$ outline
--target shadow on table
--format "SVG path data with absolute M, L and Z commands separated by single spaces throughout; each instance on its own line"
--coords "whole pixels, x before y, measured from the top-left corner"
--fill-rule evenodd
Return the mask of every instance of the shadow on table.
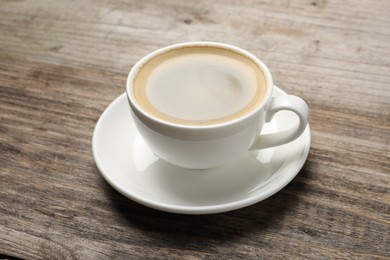
M 186 215 L 163 212 L 149 208 L 134 202 L 119 193 L 107 184 L 106 194 L 112 202 L 113 206 L 122 217 L 123 225 L 134 227 L 142 231 L 144 235 L 150 234 L 151 238 L 156 239 L 162 244 L 166 244 L 170 246 L 175 245 L 179 248 L 186 248 L 192 250 L 196 250 L 203 246 L 202 243 L 221 243 L 228 242 L 241 237 L 248 237 L 248 233 L 255 232 L 257 236 L 277 230 L 280 230 L 281 225 L 286 225 L 284 219 L 292 217 L 296 214 L 299 203 L 300 194 L 305 193 L 305 182 L 309 173 L 304 167 L 293 181 L 278 193 L 265 200 L 248 207 L 224 213 L 205 215 Z

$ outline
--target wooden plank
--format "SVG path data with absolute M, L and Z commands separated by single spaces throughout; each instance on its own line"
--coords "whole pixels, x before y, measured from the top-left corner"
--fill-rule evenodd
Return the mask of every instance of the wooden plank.
M 390 145 L 390 62 L 390 1 L 281 0 L 277 1 L 180 1 L 176 0 L 160 1 L 93 1 L 3 0 L 0 7 L 0 256 L 33 259 L 181 258 L 310 259 L 390 259 Z M 311 109 L 312 148 L 304 168 L 288 186 L 274 196 L 253 206 L 227 213 L 205 216 L 185 216 L 155 211 L 130 201 L 112 189 L 103 179 L 96 168 L 91 151 L 91 138 L 97 119 L 108 104 L 123 92 L 127 74 L 133 64 L 150 51 L 174 43 L 194 40 L 209 40 L 230 43 L 251 51 L 270 67 L 276 85 L 307 100 Z

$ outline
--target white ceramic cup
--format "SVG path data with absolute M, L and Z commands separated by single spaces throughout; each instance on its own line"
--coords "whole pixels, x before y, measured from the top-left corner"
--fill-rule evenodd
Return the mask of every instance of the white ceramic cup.
M 138 131 L 152 151 L 159 157 L 177 166 L 194 169 L 204 169 L 218 167 L 230 161 L 248 151 L 271 147 L 287 143 L 299 137 L 305 129 L 308 121 L 308 107 L 305 101 L 299 97 L 291 95 L 286 95 L 272 98 L 273 84 L 271 73 L 264 63 L 252 54 L 240 48 L 226 44 L 213 42 L 189 42 L 168 46 L 157 50 L 144 57 L 133 66 L 127 78 L 126 91 L 133 118 Z M 210 46 L 228 49 L 243 55 L 254 61 L 266 76 L 266 91 L 263 101 L 252 111 L 237 119 L 213 125 L 200 126 L 184 125 L 167 122 L 148 113 L 138 104 L 133 94 L 133 82 L 143 64 L 154 57 L 170 50 L 189 46 Z M 294 112 L 299 118 L 299 125 L 286 131 L 263 135 L 259 135 L 265 123 L 271 121 L 274 114 L 282 110 L 288 110 Z

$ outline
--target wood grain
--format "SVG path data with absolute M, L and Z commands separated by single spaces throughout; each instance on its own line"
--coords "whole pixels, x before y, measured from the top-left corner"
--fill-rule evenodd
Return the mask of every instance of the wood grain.
M 83 0 L 79 1 L 17 0 L 2 0 L 0 5 L 0 258 L 47 259 L 136 259 L 140 258 L 169 259 L 220 259 L 233 258 L 256 259 L 390 259 L 390 254 L 390 50 L 390 2 L 385 0 L 371 1 L 300 0 L 254 1 L 221 0 L 211 1 L 127 1 Z M 276 85 L 307 100 L 311 110 L 312 147 L 306 164 L 296 178 L 283 190 L 265 201 L 246 208 L 227 213 L 202 216 L 186 216 L 161 212 L 138 205 L 113 190 L 103 179 L 96 168 L 91 151 L 92 132 L 101 113 L 111 101 L 123 92 L 127 74 L 133 64 L 150 51 L 170 44 L 193 40 L 206 40 L 226 42 L 248 50 L 262 59 L 271 69 Z

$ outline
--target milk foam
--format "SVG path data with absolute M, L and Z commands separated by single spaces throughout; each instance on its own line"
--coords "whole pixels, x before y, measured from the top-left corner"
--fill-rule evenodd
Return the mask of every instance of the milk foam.
M 237 112 L 245 107 L 253 98 L 257 89 L 257 78 L 254 70 L 248 69 L 247 65 L 226 57 L 207 54 L 192 54 L 181 57 L 176 57 L 166 61 L 155 68 L 155 69 L 150 75 L 146 87 L 147 99 L 154 105 L 156 109 L 174 118 L 196 121 L 206 120 L 212 120 L 225 117 Z
M 141 69 L 134 82 L 134 96 L 144 109 L 155 116 L 175 123 L 194 124 L 202 125 L 227 121 L 238 117 L 252 110 L 261 100 L 265 91 L 265 78 L 258 66 L 248 58 L 232 51 L 215 48 L 189 48 L 161 55 L 145 64 Z

